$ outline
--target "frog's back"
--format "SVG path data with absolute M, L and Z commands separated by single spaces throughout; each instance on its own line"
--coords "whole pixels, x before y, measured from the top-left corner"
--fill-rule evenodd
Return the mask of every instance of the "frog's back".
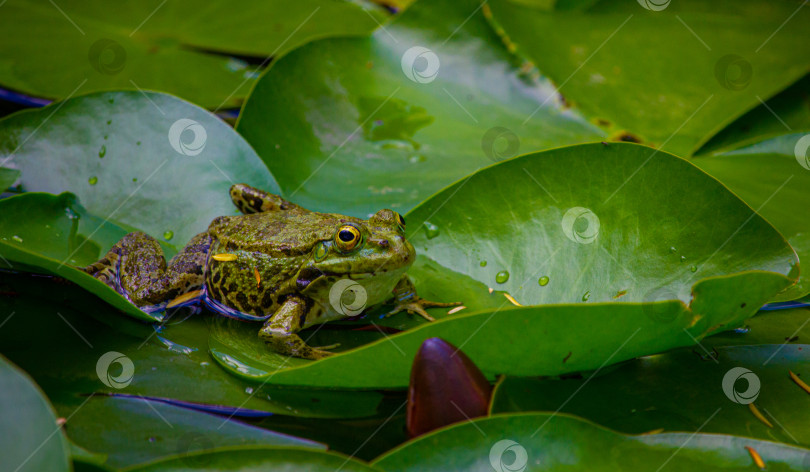
M 291 256 L 309 252 L 318 241 L 331 238 L 337 226 L 346 221 L 355 221 L 355 218 L 338 215 L 312 212 L 302 209 L 267 212 L 246 215 L 217 217 L 209 226 L 208 233 L 223 246 L 233 250 L 260 251 L 268 255 Z

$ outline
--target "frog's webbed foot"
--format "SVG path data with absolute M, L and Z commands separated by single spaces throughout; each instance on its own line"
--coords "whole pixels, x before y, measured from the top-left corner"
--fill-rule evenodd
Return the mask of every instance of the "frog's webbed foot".
M 405 275 L 399 282 L 395 288 L 394 293 L 397 303 L 393 309 L 383 316 L 388 317 L 405 310 L 408 314 L 418 314 L 428 321 L 435 321 L 435 319 L 426 312 L 424 308 L 441 307 L 448 307 L 461 305 L 461 302 L 455 302 L 445 303 L 426 300 L 419 297 L 411 280 Z
M 441 307 L 449 307 L 461 305 L 461 302 L 452 302 L 448 303 L 436 302 L 426 300 L 415 296 L 411 299 L 402 301 L 397 304 L 394 308 L 383 316 L 388 317 L 405 310 L 408 314 L 418 314 L 428 321 L 435 321 L 435 319 L 426 312 L 424 308 Z
M 326 349 L 331 347 L 320 348 L 309 346 L 296 332 L 301 329 L 301 323 L 305 316 L 307 307 L 304 301 L 296 297 L 289 297 L 282 305 L 274 315 L 267 320 L 259 332 L 259 337 L 263 339 L 272 349 L 278 353 L 305 359 L 315 360 L 334 355 Z

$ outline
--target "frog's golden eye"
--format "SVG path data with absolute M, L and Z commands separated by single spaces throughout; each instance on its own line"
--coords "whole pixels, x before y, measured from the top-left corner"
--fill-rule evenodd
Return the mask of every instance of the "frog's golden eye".
M 404 217 L 403 217 L 398 213 L 396 213 L 397 219 L 400 225 L 404 228 L 405 228 L 406 224 Z
M 338 249 L 343 252 L 347 252 L 356 248 L 362 239 L 362 235 L 357 227 L 350 225 L 345 225 L 340 227 L 335 236 L 335 243 Z

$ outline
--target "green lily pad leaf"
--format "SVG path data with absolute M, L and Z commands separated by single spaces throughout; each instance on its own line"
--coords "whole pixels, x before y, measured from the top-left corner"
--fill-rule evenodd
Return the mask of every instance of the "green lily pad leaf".
M 69 448 L 65 437 L 59 433 L 59 428 L 54 411 L 42 392 L 28 376 L 4 357 L 0 355 L 0 422 L 0 429 L 3 433 L 3 439 L 0 443 L 0 454 L 3 464 L 11 470 L 24 472 L 45 470 L 57 472 L 69 472 Z
M 802 261 L 810 265 L 810 221 L 805 217 L 810 200 L 810 133 L 793 133 L 751 144 L 732 150 L 692 159 L 693 163 L 723 183 L 772 224 L 786 237 Z M 775 297 L 774 301 L 795 300 L 810 293 L 810 281 L 803 274 L 797 284 Z
M 172 96 L 157 93 L 111 92 L 78 97 L 40 109 L 19 112 L 0 121 L 0 163 L 12 162 L 22 173 L 22 184 L 25 191 L 60 193 L 67 191 L 74 193 L 89 212 L 104 219 L 139 229 L 159 239 L 181 247 L 196 234 L 205 230 L 214 217 L 236 213 L 227 193 L 230 185 L 239 181 L 273 192 L 278 192 L 277 184 L 250 146 L 225 123 L 209 112 Z
M 782 236 L 766 221 L 715 180 L 683 159 L 633 143 L 577 145 L 518 157 L 480 171 L 438 193 L 407 215 L 409 238 L 427 262 L 411 269 L 422 297 L 447 301 L 445 290 L 472 302 L 473 308 L 402 333 L 376 336 L 374 343 L 315 362 L 287 358 L 270 352 L 256 337 L 233 327 L 212 330 L 211 351 L 217 362 L 243 378 L 280 384 L 366 388 L 407 386 L 411 361 L 425 338 L 440 337 L 465 351 L 485 374 L 549 375 L 600 368 L 600 365 L 692 344 L 707 334 L 738 326 L 772 296 L 796 280 L 787 277 L 797 257 Z M 357 331 L 319 330 L 310 343 L 316 346 L 341 342 L 341 349 L 358 345 Z M 505 296 L 494 307 L 487 287 L 495 287 L 528 307 L 512 307 Z M 470 288 L 469 294 L 458 293 L 458 287 Z
M 256 79 L 255 67 L 226 55 L 277 56 L 316 38 L 370 33 L 387 16 L 382 8 L 363 1 L 304 0 L 291 4 L 282 0 L 240 2 L 238 9 L 228 4 L 207 5 L 204 9 L 190 0 L 174 1 L 167 4 L 158 0 L 134 3 L 123 10 L 103 1 L 62 1 L 57 6 L 45 0 L 9 3 L 0 21 L 0 85 L 33 95 L 59 100 L 80 93 L 117 89 L 168 91 L 210 109 L 238 106 Z
M 600 471 L 631 470 L 655 470 L 665 465 L 667 471 L 757 470 L 753 460 L 746 447 L 753 448 L 765 462 L 769 470 L 792 471 L 806 470 L 810 450 L 771 442 L 725 435 L 675 433 L 628 436 L 617 433 L 578 418 L 563 414 L 517 414 L 513 415 L 500 415 L 458 424 L 418 438 L 378 458 L 371 464 L 388 472 L 416 470 L 427 471 L 462 470 L 509 470 L 552 471 L 577 470 Z
M 747 320 L 744 325 L 738 329 L 721 333 L 708 337 L 703 341 L 703 345 L 708 347 L 717 346 L 767 344 L 810 342 L 810 325 L 807 321 L 810 316 L 810 311 L 804 308 L 794 308 L 769 311 L 761 311 L 755 316 Z
M 324 445 L 270 431 L 220 416 L 190 410 L 162 403 L 136 398 L 101 397 L 97 398 L 81 399 L 69 408 L 63 407 L 65 415 L 72 414 L 68 427 L 68 433 L 74 441 L 94 450 L 109 455 L 105 465 L 118 468 L 142 464 L 165 456 L 186 455 L 196 451 L 214 449 L 221 446 L 235 446 L 253 444 L 302 447 L 324 449 Z
M 561 93 L 591 118 L 607 120 L 617 128 L 629 131 L 635 139 L 680 155 L 689 155 L 727 124 L 796 81 L 809 71 L 810 41 L 796 41 L 806 37 L 805 25 L 810 21 L 810 10 L 802 8 L 798 1 L 772 3 L 726 0 L 709 4 L 696 0 L 673 2 L 647 2 L 664 7 L 648 8 L 642 1 L 611 2 L 603 0 L 586 9 L 546 12 L 504 0 L 489 2 L 494 21 L 517 47 L 532 59 L 544 73 L 559 85 Z M 718 16 L 717 11 L 730 12 Z
M 32 277 L 24 284 L 18 275 L 12 285 L 0 280 L 0 291 L 21 296 L 0 298 L 0 313 L 13 313 L 0 332 L 0 342 L 7 356 L 27 371 L 59 406 L 60 410 L 70 410 L 89 393 L 121 394 L 190 402 L 206 406 L 231 407 L 237 417 L 264 412 L 287 416 L 318 418 L 354 418 L 376 416 L 383 396 L 377 392 L 353 392 L 283 388 L 244 382 L 218 367 L 207 353 L 209 317 L 181 311 L 171 313 L 156 330 L 151 326 L 118 315 L 115 311 L 92 295 L 60 282 L 41 277 Z M 123 388 L 110 382 L 106 385 L 98 373 L 97 365 L 101 356 L 108 352 L 119 352 L 132 362 L 134 370 L 131 382 Z M 49 293 L 48 299 L 42 299 L 41 293 Z
M 126 472 L 200 472 L 209 471 L 213 472 L 225 470 L 236 472 L 246 472 L 262 470 L 300 470 L 333 472 L 337 470 L 349 472 L 373 472 L 378 470 L 350 457 L 334 453 L 292 448 L 248 447 L 225 447 L 212 451 L 188 455 L 184 457 L 170 458 L 139 467 L 129 468 Z
M 791 370 L 805 380 L 810 379 L 810 345 L 769 345 L 722 347 L 711 348 L 711 337 L 702 346 L 632 360 L 605 374 L 583 379 L 546 380 L 525 378 L 507 378 L 498 384 L 491 407 L 492 413 L 532 411 L 558 411 L 582 417 L 616 431 L 635 434 L 656 430 L 733 434 L 805 446 L 810 445 L 810 412 L 806 407 L 810 397 L 788 376 Z M 757 418 L 748 405 L 753 403 L 769 424 Z
M 607 135 L 564 104 L 530 63 L 508 51 L 486 21 L 478 0 L 417 2 L 389 24 L 368 38 L 329 39 L 306 45 L 279 59 L 258 81 L 240 115 L 236 128 L 254 147 L 281 184 L 287 197 L 309 208 L 365 217 L 386 206 L 404 213 L 432 193 L 475 170 L 521 153 L 587 141 L 602 141 Z M 534 112 L 534 120 L 524 124 L 524 120 Z
M 0 200 L 0 264 L 5 269 L 28 271 L 28 266 L 58 275 L 77 284 L 128 315 L 144 321 L 157 321 L 161 316 L 142 311 L 113 289 L 91 276 L 74 267 L 87 265 L 101 258 L 110 247 L 128 232 L 116 224 L 88 213 L 77 201 L 73 194 L 65 193 L 58 196 L 42 193 L 31 192 Z M 174 250 L 170 246 L 164 245 L 164 250 Z
M 750 111 L 730 124 L 701 147 L 697 153 L 699 155 L 716 153 L 720 150 L 726 150 L 731 149 L 796 130 L 810 130 L 810 75 L 807 75 L 786 89 Z
M 16 182 L 20 175 L 20 171 L 19 170 L 0 167 L 0 192 L 3 192 Z

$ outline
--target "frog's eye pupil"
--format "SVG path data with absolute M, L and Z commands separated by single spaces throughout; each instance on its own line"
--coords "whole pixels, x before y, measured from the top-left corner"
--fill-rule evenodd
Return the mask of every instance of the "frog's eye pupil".
M 406 223 L 403 217 L 399 214 L 397 214 L 398 219 L 400 224 L 405 227 Z
M 349 230 L 343 230 L 339 232 L 339 237 L 342 241 L 347 242 L 351 242 L 355 237 L 355 235 Z

